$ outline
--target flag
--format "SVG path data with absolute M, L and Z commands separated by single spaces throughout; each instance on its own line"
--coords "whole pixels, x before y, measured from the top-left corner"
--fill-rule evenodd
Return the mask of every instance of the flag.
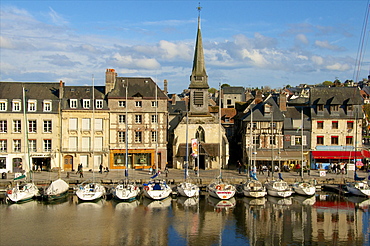
M 299 130 L 303 129 L 302 128 L 302 125 L 300 125 L 297 129 L 296 133 L 297 132 L 298 134 Z
M 192 150 L 193 154 L 191 154 L 195 157 L 199 156 L 198 155 L 198 143 L 197 139 L 193 139 L 191 140 L 192 142 Z

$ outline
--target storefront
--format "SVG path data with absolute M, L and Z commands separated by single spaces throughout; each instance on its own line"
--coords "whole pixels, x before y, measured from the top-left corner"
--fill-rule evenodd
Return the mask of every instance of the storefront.
M 314 166 L 314 168 L 319 169 L 328 169 L 331 164 L 339 164 L 343 165 L 343 163 L 347 163 L 353 166 L 356 162 L 356 165 L 363 166 L 363 162 L 364 160 L 369 158 L 370 156 L 370 152 L 366 150 L 363 150 L 359 151 L 312 151 L 311 154 L 312 158 L 312 162 Z
M 148 169 L 152 166 L 156 164 L 155 161 L 155 149 L 144 149 L 140 150 L 134 149 L 128 151 L 128 169 Z M 110 169 L 122 169 L 126 168 L 126 149 L 120 149 L 118 150 L 111 150 L 110 155 Z M 158 168 L 162 168 L 161 152 L 157 152 L 157 164 Z

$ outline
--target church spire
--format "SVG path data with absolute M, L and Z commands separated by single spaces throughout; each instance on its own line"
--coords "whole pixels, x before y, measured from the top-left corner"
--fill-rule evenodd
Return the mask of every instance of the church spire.
M 194 88 L 200 88 L 207 89 L 209 88 L 208 81 L 208 77 L 206 71 L 204 57 L 202 39 L 200 21 L 200 13 L 201 9 L 200 4 L 197 8 L 199 12 L 198 17 L 198 28 L 196 42 L 194 56 L 193 64 L 192 73 L 190 77 L 190 82 L 189 89 Z

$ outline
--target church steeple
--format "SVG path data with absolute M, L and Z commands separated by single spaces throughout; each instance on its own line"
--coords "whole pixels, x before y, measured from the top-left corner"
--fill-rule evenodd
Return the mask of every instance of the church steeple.
M 206 71 L 204 57 L 202 39 L 200 21 L 200 12 L 201 8 L 199 5 L 197 8 L 199 12 L 198 17 L 198 28 L 196 41 L 194 57 L 193 64 L 192 73 L 190 77 L 190 82 L 189 89 L 195 88 L 202 89 L 207 89 L 209 88 L 208 81 L 208 77 Z
M 190 91 L 190 99 L 189 103 L 190 109 L 190 115 L 209 115 L 208 102 L 208 91 L 209 87 L 208 82 L 208 77 L 206 71 L 203 50 L 202 38 L 200 24 L 200 14 L 201 6 L 197 7 L 199 12 L 198 19 L 198 28 L 195 49 L 192 72 L 190 78 L 190 83 L 189 87 Z

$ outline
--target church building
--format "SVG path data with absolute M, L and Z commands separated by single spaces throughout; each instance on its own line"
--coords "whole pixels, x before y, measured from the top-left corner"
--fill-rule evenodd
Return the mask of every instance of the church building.
M 190 77 L 189 94 L 189 100 L 186 100 L 186 112 L 182 113 L 182 118 L 174 129 L 172 146 L 173 150 L 173 159 L 172 164 L 173 168 L 192 168 L 196 167 L 201 170 L 212 169 L 225 168 L 228 162 L 229 156 L 229 145 L 224 129 L 221 124 L 220 119 L 221 107 L 211 107 L 209 103 L 208 82 L 208 76 L 206 72 L 202 40 L 200 20 L 200 14 L 198 17 L 198 26 L 194 56 L 192 72 Z

